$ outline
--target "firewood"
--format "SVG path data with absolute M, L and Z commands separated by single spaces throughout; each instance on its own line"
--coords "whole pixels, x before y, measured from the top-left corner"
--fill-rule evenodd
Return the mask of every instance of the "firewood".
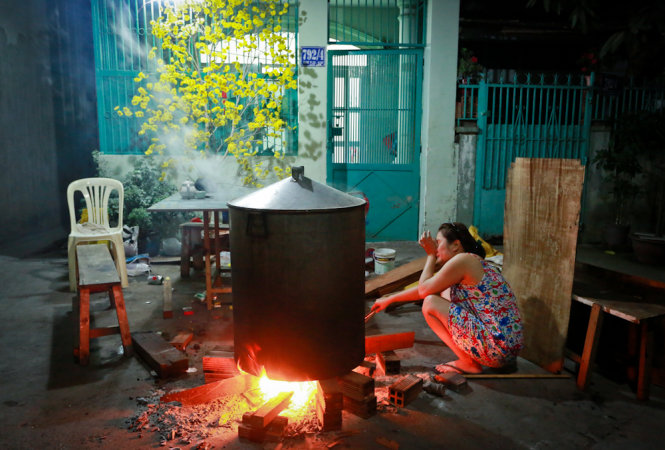
M 263 428 L 267 426 L 281 411 L 287 407 L 290 402 L 293 392 L 285 392 L 279 394 L 264 404 L 257 410 L 246 417 L 243 415 L 243 422 L 255 428 Z
M 170 345 L 159 335 L 153 332 L 136 332 L 131 334 L 134 347 L 136 351 L 153 370 L 155 370 L 160 378 L 178 375 L 183 373 L 189 368 L 189 362 L 187 356 L 177 350 Z
M 365 336 L 365 354 L 368 355 L 374 353 L 384 352 L 397 349 L 413 347 L 415 338 L 415 332 L 402 332 L 404 333 L 389 334 L 370 336 Z
M 173 347 L 179 350 L 184 351 L 193 338 L 193 333 L 189 332 L 180 332 L 169 342 Z
M 418 281 L 426 260 L 426 256 L 402 265 L 386 273 L 366 281 L 365 286 L 365 297 L 375 297 L 391 293 L 412 283 Z
M 256 383 L 256 378 L 248 374 L 243 374 L 235 377 L 207 384 L 186 390 L 167 394 L 161 397 L 160 401 L 163 403 L 175 401 L 179 402 L 184 405 L 192 405 L 204 403 L 214 400 L 220 396 L 234 394 L 240 394 L 248 390 L 253 388 L 253 384 Z

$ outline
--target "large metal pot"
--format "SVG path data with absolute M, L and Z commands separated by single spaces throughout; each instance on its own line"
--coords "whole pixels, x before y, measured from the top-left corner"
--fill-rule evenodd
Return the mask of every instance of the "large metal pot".
M 235 357 L 243 370 L 258 376 L 263 366 L 269 378 L 293 381 L 315 380 L 344 375 L 360 364 L 364 357 L 364 245 L 365 233 L 364 210 L 365 201 L 306 178 L 302 167 L 293 167 L 291 177 L 228 203 L 230 215 L 230 240 L 234 320 Z

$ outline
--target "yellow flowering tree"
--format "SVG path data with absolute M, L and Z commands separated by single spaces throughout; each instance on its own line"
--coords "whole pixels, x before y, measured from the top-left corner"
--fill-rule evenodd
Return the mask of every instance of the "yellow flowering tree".
M 287 128 L 283 110 L 287 93 L 297 88 L 295 76 L 295 59 L 288 41 L 288 34 L 282 28 L 282 19 L 288 10 L 288 3 L 277 0 L 180 0 L 165 3 L 159 19 L 151 21 L 152 32 L 161 48 L 153 47 L 148 58 L 154 62 L 154 76 L 142 72 L 134 79 L 138 86 L 130 107 L 115 107 L 119 116 L 135 116 L 142 119 L 139 134 L 151 139 L 145 155 L 158 154 L 164 156 L 162 179 L 175 166 L 174 149 L 190 158 L 215 154 L 235 157 L 244 183 L 260 186 L 260 181 L 274 171 L 279 178 L 285 175 L 283 160 L 285 150 L 282 139 Z

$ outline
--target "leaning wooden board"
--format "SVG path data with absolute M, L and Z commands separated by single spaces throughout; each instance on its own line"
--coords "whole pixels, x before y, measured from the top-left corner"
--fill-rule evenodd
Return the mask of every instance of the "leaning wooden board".
M 426 256 L 401 265 L 386 273 L 366 281 L 365 286 L 365 297 L 376 297 L 386 295 L 404 287 L 418 280 L 427 258 Z
M 504 227 L 504 275 L 516 294 L 524 328 L 525 344 L 521 356 L 539 365 L 549 371 L 557 373 L 562 369 L 570 309 L 580 208 L 580 202 L 585 168 L 576 159 L 517 158 L 509 170 L 506 191 Z

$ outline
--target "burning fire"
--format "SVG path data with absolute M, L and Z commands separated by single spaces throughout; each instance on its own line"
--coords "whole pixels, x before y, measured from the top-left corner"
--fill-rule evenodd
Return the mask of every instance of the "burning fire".
M 258 386 L 265 401 L 269 400 L 281 393 L 286 392 L 294 392 L 290 404 L 287 410 L 296 411 L 305 409 L 313 398 L 316 392 L 316 382 L 312 381 L 296 382 L 281 381 L 268 378 L 264 369 L 258 381 Z

